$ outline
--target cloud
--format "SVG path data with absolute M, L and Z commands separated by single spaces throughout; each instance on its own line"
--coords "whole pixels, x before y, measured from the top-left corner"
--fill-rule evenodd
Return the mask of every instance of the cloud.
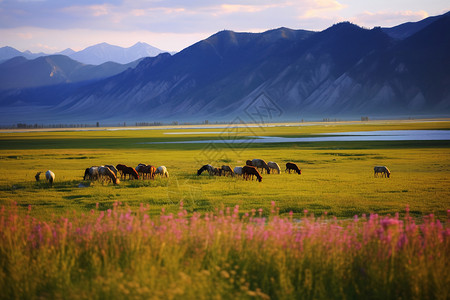
M 151 30 L 173 32 L 198 32 L 208 28 L 212 31 L 226 27 L 234 27 L 243 29 L 261 27 L 271 28 L 298 24 L 299 17 L 317 17 L 324 12 L 328 13 L 340 9 L 343 5 L 336 0 L 285 0 L 279 1 L 257 0 L 199 0 L 195 1 L 175 0 L 166 1 L 156 0 L 123 0 L 107 1 L 95 0 L 91 1 L 85 0 L 76 1 L 60 0 L 34 1 L 30 0 L 15 1 L 9 0 L 2 8 L 0 12 L 0 28 L 14 28 L 27 26 L 52 29 L 53 28 L 97 28 L 113 30 L 136 30 L 144 28 Z

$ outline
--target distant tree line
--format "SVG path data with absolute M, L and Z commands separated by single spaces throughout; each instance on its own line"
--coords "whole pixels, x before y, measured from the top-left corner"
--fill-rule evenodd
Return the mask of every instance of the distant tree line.
M 16 126 L 10 126 L 7 128 L 15 128 L 13 127 L 20 129 L 29 129 L 48 128 L 81 128 L 94 127 L 97 125 L 91 124 L 46 124 L 48 125 L 40 124 L 31 124 L 21 123 L 17 123 Z

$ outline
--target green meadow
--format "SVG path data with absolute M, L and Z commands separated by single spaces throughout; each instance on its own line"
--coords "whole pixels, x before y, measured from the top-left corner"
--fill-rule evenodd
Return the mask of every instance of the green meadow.
M 196 212 L 211 212 L 218 208 L 239 206 L 242 212 L 262 208 L 265 215 L 269 214 L 271 202 L 275 201 L 281 215 L 287 215 L 291 210 L 295 216 L 303 216 L 305 210 L 317 216 L 327 214 L 342 219 L 364 214 L 376 213 L 386 215 L 402 214 L 409 205 L 412 217 L 419 218 L 429 213 L 445 220 L 450 203 L 450 141 L 328 142 L 277 143 L 267 144 L 246 141 L 248 136 L 306 137 L 324 133 L 377 130 L 423 129 L 450 130 L 450 120 L 431 121 L 393 121 L 299 124 L 291 126 L 226 128 L 210 126 L 181 127 L 115 130 L 99 129 L 79 131 L 0 131 L 0 206 L 15 202 L 24 209 L 31 205 L 33 213 L 42 217 L 61 214 L 73 210 L 81 212 L 97 208 L 104 210 L 112 208 L 116 201 L 131 207 L 139 207 L 141 203 L 148 205 L 151 214 L 159 214 L 162 208 L 170 212 L 177 212 L 181 201 L 189 214 Z M 135 167 L 140 163 L 166 166 L 171 177 L 152 180 L 123 180 L 118 184 L 83 181 L 84 169 L 91 166 L 120 163 Z M 238 177 L 211 177 L 205 173 L 197 177 L 196 172 L 203 164 L 239 166 L 245 165 L 245 160 L 254 158 L 277 162 L 282 170 L 281 174 L 263 174 L 263 182 L 245 181 Z M 168 142 L 213 139 L 242 139 L 242 143 L 224 144 L 166 144 L 158 142 Z M 387 165 L 391 172 L 391 178 L 374 178 L 373 169 L 374 165 Z M 38 183 L 34 177 L 37 171 L 53 170 L 57 178 L 50 188 L 43 173 Z M 302 171 L 301 175 L 284 173 L 284 164 L 289 161 L 297 163 Z

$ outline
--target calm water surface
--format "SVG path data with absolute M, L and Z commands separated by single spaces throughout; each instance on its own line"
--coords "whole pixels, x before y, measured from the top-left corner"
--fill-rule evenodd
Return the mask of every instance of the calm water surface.
M 141 144 L 179 144 L 202 143 L 274 143 L 310 142 L 346 141 L 414 141 L 437 140 L 450 140 L 450 130 L 386 130 L 382 131 L 366 131 L 352 132 L 328 133 L 318 134 L 321 136 L 309 137 L 282 137 L 260 136 L 249 136 L 248 139 L 232 139 L 204 140 L 176 141 L 170 142 L 147 142 Z

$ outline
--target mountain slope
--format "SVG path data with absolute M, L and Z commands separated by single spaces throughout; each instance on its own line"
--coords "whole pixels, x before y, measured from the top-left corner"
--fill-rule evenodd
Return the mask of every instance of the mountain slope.
M 66 56 L 60 55 L 38 57 L 33 60 L 28 60 L 21 56 L 13 58 L 1 64 L 0 65 L 0 89 L 4 89 L 23 88 L 45 86 L 59 84 L 67 82 L 74 82 L 85 81 L 109 77 L 124 71 L 129 68 L 135 67 L 139 61 L 124 65 L 110 62 L 97 66 L 89 65 L 85 65 L 73 60 Z
M 314 32 L 281 28 L 257 34 L 222 31 L 185 49 L 174 55 L 164 54 L 144 59 L 134 68 L 96 82 L 68 85 L 66 93 L 61 86 L 47 89 L 25 90 L 14 93 L 0 94 L 0 105 L 12 107 L 48 106 L 53 114 L 53 119 L 82 122 L 103 121 L 113 122 L 134 121 L 186 121 L 213 120 L 230 121 L 237 118 L 247 121 L 256 121 L 249 109 L 260 109 L 259 96 L 264 95 L 275 112 L 269 121 L 332 117 L 358 118 L 363 115 L 379 117 L 430 115 L 450 115 L 450 34 L 450 16 L 444 15 L 405 39 L 393 39 L 380 28 L 368 30 L 349 23 L 337 24 L 321 32 Z M 53 88 L 55 96 L 50 104 L 43 95 L 48 95 Z M 7 117 L 13 119 L 10 109 Z M 30 119 L 39 117 L 26 115 Z

